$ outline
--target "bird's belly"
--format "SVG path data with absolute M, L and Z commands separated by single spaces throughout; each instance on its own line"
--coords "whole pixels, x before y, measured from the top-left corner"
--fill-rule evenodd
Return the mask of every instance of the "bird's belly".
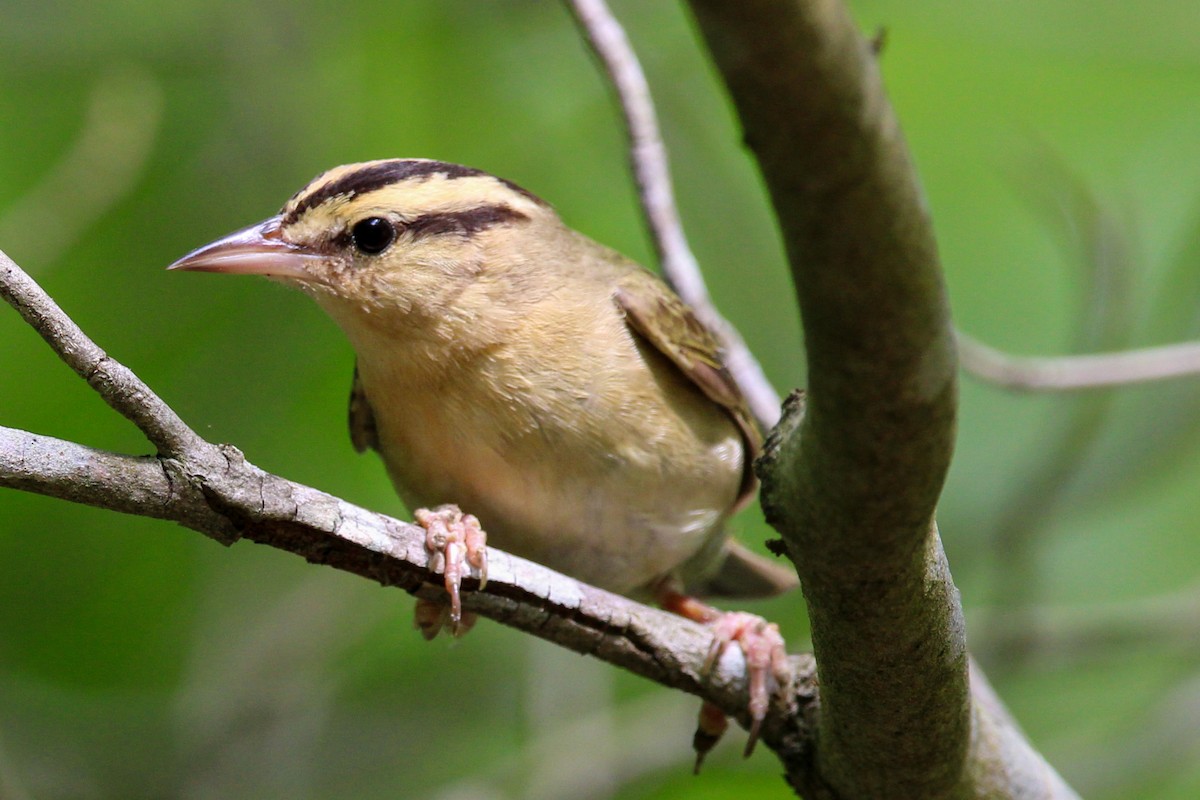
M 480 519 L 492 545 L 606 589 L 626 593 L 642 588 L 696 556 L 717 536 L 738 491 L 741 473 L 741 442 L 731 428 L 728 438 L 715 443 L 699 458 L 680 459 L 688 468 L 664 468 L 664 458 L 609 455 L 599 458 L 585 446 L 574 448 L 549 444 L 489 442 L 487 434 L 462 425 L 415 425 L 398 432 L 381 429 L 381 448 L 394 484 L 410 507 L 454 503 Z

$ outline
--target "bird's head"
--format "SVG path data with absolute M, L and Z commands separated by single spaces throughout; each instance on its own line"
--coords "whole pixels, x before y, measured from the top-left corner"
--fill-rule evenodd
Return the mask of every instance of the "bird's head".
M 291 198 L 278 215 L 206 245 L 176 261 L 168 269 L 264 275 L 309 292 L 346 329 L 363 324 L 400 325 L 412 332 L 429 329 L 424 320 L 476 316 L 484 308 L 509 306 L 527 271 L 536 268 L 525 245 L 560 227 L 557 216 L 544 201 L 515 185 L 479 170 L 434 160 L 394 159 L 343 165 L 321 174 Z

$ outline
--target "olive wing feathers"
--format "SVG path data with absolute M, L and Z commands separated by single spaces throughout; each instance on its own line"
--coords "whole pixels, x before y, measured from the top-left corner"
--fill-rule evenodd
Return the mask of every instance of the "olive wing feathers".
M 697 317 L 694 312 L 657 277 L 645 270 L 636 270 L 621 279 L 614 298 L 631 328 L 669 360 L 711 400 L 722 408 L 737 425 L 745 444 L 744 475 L 735 510 L 744 506 L 752 496 L 756 486 L 752 463 L 761 450 L 762 436 L 751 415 L 744 396 L 722 360 L 721 347 L 715 336 Z

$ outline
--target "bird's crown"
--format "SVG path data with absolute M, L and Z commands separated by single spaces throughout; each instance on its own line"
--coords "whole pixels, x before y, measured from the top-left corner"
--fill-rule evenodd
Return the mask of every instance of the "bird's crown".
M 519 223 L 552 212 L 544 201 L 516 184 L 477 169 L 440 161 L 423 159 L 391 159 L 343 165 L 324 172 L 295 194 L 284 206 L 278 219 L 283 237 L 294 244 L 342 246 L 352 243 L 365 253 L 384 248 L 394 239 L 406 235 L 410 240 L 451 235 L 466 237 L 498 225 Z

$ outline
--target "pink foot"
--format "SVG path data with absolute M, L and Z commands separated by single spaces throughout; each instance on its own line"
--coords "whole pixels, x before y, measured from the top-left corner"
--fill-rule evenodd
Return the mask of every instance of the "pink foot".
M 707 605 L 694 598 L 669 589 L 659 589 L 659 600 L 664 608 L 685 617 L 712 626 L 713 640 L 703 668 L 707 676 L 727 647 L 735 642 L 744 654 L 748 680 L 750 727 L 744 755 L 748 757 L 753 751 L 760 733 L 761 725 L 769 706 L 771 694 L 778 688 L 787 672 L 787 655 L 784 641 L 777 626 L 756 615 L 743 612 L 725 612 Z M 706 753 L 719 741 L 726 727 L 723 711 L 706 701 L 701 709 L 694 745 L 697 755 L 695 768 L 698 772 Z
M 712 622 L 713 640 L 704 667 L 706 673 L 712 668 L 728 646 L 736 642 L 744 654 L 749 684 L 749 711 L 751 724 L 744 753 L 747 757 L 752 753 L 759 736 L 761 724 L 766 715 L 772 692 L 778 688 L 781 678 L 787 671 L 787 655 L 784 641 L 776 624 L 768 622 L 763 617 L 743 612 L 723 612 Z
M 473 625 L 474 615 L 462 611 L 460 588 L 462 578 L 468 567 L 474 567 L 482 588 L 486 585 L 487 577 L 486 535 L 473 515 L 465 514 L 455 505 L 450 504 L 431 509 L 417 509 L 414 513 L 415 521 L 426 530 L 426 549 L 431 554 L 430 569 L 443 573 L 445 590 L 449 595 L 448 620 L 453 636 L 463 635 Z M 447 621 L 447 606 L 443 603 L 418 599 L 415 616 L 416 625 L 427 639 L 433 639 Z

